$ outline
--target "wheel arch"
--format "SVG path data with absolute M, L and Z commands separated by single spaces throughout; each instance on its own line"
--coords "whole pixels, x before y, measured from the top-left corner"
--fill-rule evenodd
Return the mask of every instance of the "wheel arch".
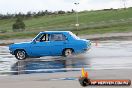
M 22 50 L 26 52 L 25 53 L 28 55 L 25 49 L 16 49 L 14 52 L 14 56 L 15 54 L 18 50 Z

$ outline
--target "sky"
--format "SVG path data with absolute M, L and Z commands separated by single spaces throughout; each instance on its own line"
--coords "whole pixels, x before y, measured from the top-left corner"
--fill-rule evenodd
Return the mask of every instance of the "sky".
M 59 10 L 70 11 L 73 9 L 78 11 L 89 10 L 95 10 L 111 8 L 123 8 L 124 6 L 124 2 L 122 1 L 126 1 L 125 2 L 126 7 L 132 7 L 132 0 L 0 0 L 0 13 L 4 14 L 9 13 L 18 13 L 20 12 L 25 13 L 29 11 L 33 12 L 37 12 L 43 10 L 55 11 Z M 77 3 L 75 2 L 79 3 L 79 5 L 75 5 L 74 3 Z

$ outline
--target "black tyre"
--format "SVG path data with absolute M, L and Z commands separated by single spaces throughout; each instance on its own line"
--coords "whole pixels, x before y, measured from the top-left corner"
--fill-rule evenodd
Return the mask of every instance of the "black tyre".
M 65 49 L 63 52 L 63 56 L 67 57 L 72 55 L 73 54 L 73 50 L 71 49 Z
M 17 50 L 16 49 L 15 54 L 16 59 L 21 60 L 25 60 L 27 57 L 27 55 L 25 51 L 23 50 Z

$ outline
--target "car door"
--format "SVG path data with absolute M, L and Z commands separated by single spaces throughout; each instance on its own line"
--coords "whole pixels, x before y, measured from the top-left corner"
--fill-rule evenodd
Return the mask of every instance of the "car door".
M 32 55 L 37 56 L 45 56 L 50 55 L 50 51 L 49 47 L 50 49 L 50 44 L 48 34 L 41 34 L 40 37 L 37 38 L 35 44 L 34 42 L 31 46 L 31 51 Z
M 50 42 L 51 50 L 51 54 L 57 56 L 57 55 L 61 55 L 62 54 L 62 50 L 66 47 L 67 42 L 66 37 L 64 34 L 60 33 L 53 33 L 51 34 L 50 35 Z

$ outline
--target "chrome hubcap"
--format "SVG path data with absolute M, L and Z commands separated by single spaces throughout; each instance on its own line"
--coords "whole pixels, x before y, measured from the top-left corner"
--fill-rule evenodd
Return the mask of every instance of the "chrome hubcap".
M 24 59 L 25 57 L 25 52 L 23 51 L 18 51 L 17 53 L 17 57 L 20 59 Z
M 68 56 L 72 55 L 72 53 L 71 49 L 67 49 L 65 52 L 65 55 Z

